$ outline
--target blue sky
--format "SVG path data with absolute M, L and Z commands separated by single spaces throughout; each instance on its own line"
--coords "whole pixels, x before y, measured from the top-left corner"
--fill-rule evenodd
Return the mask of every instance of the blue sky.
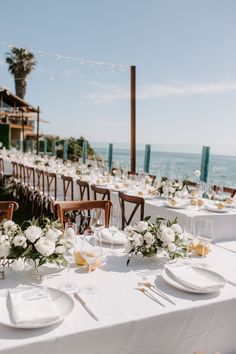
M 120 64 L 137 65 L 137 142 L 154 144 L 235 145 L 236 107 L 236 1 L 232 0 L 105 0 L 44 0 L 38 1 L 24 0 L 1 3 L 1 29 L 2 27 L 0 42 L 29 47 L 36 54 L 38 65 L 28 82 L 26 100 L 35 106 L 40 105 L 43 115 L 50 123 L 42 127 L 44 133 L 51 133 L 66 137 L 83 135 L 91 141 L 124 143 L 129 141 L 129 124 L 130 116 L 129 93 L 129 69 L 91 65 L 67 59 L 61 56 L 94 60 Z M 4 64 L 4 55 L 9 49 L 6 45 L 0 44 L 0 85 L 8 87 L 14 92 L 14 83 Z M 43 54 L 44 52 L 60 54 L 60 57 Z

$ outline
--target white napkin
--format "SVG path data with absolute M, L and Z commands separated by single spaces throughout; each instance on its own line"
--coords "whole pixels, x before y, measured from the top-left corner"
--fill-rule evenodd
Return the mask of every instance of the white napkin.
M 100 233 L 102 241 L 102 242 L 107 243 L 112 243 L 112 241 L 114 245 L 124 245 L 125 239 L 126 241 L 126 235 L 119 231 L 118 230 L 115 234 L 113 238 L 112 233 L 111 233 L 108 228 L 105 228 L 101 230 Z
M 167 266 L 165 267 L 169 272 L 175 279 L 177 281 L 181 284 L 190 288 L 201 292 L 202 291 L 212 291 L 217 290 L 225 285 L 224 284 L 224 283 L 213 279 L 208 275 L 196 267 L 184 266 Z
M 50 296 L 44 289 L 39 287 L 34 287 L 24 286 L 9 290 L 10 303 L 11 307 L 12 315 L 16 325 L 31 326 L 44 324 L 56 321 L 60 318 Z

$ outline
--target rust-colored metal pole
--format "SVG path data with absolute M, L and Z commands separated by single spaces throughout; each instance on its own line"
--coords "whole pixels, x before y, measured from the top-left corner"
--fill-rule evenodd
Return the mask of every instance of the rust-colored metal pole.
M 25 138 L 24 123 L 24 116 L 23 107 L 22 110 L 21 114 L 22 122 L 22 152 L 25 152 Z
M 38 105 L 37 114 L 37 130 L 36 143 L 36 147 L 37 155 L 39 155 L 39 123 L 40 109 Z
M 131 89 L 130 93 L 131 101 L 131 131 L 130 160 L 130 169 L 132 173 L 136 173 L 136 67 L 131 65 L 130 70 L 130 74 L 131 84 L 130 89 Z

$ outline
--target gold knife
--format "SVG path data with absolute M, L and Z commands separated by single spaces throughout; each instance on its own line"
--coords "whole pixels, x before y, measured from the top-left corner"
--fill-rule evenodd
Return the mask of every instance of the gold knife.
M 73 294 L 75 298 L 79 301 L 84 308 L 90 315 L 93 319 L 97 321 L 99 320 L 98 318 L 93 312 L 87 305 L 85 301 L 82 299 L 78 293 L 75 293 Z

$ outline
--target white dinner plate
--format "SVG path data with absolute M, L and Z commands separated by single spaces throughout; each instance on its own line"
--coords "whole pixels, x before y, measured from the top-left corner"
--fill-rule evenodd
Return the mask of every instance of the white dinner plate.
M 229 210 L 225 208 L 221 209 L 218 209 L 217 206 L 213 205 L 206 205 L 204 206 L 207 211 L 209 211 L 219 213 L 228 213 Z
M 31 329 L 47 327 L 63 321 L 66 316 L 72 311 L 74 306 L 74 302 L 72 298 L 67 294 L 57 289 L 51 288 L 47 288 L 47 289 L 56 309 L 59 316 L 56 320 L 50 322 L 45 320 L 45 323 L 27 325 L 27 324 L 23 325 L 19 325 L 15 324 L 12 318 L 10 306 L 9 301 L 8 291 L 5 289 L 0 291 L 0 314 L 1 312 L 0 320 L 0 324 L 11 327 L 25 329 Z
M 165 201 L 164 204 L 166 207 L 176 209 L 184 209 L 186 208 L 188 204 L 186 203 L 178 203 L 175 205 L 173 205 L 167 201 Z
M 164 268 L 162 272 L 162 278 L 170 285 L 178 289 L 183 291 L 192 293 L 203 294 L 212 293 L 220 290 L 221 289 L 214 290 L 216 289 L 212 289 L 202 290 L 201 291 L 190 288 L 180 283 L 169 273 L 167 269 Z M 205 268 L 199 267 L 195 267 L 212 279 L 219 282 L 222 282 L 222 287 L 225 286 L 225 279 L 219 274 L 211 270 Z

